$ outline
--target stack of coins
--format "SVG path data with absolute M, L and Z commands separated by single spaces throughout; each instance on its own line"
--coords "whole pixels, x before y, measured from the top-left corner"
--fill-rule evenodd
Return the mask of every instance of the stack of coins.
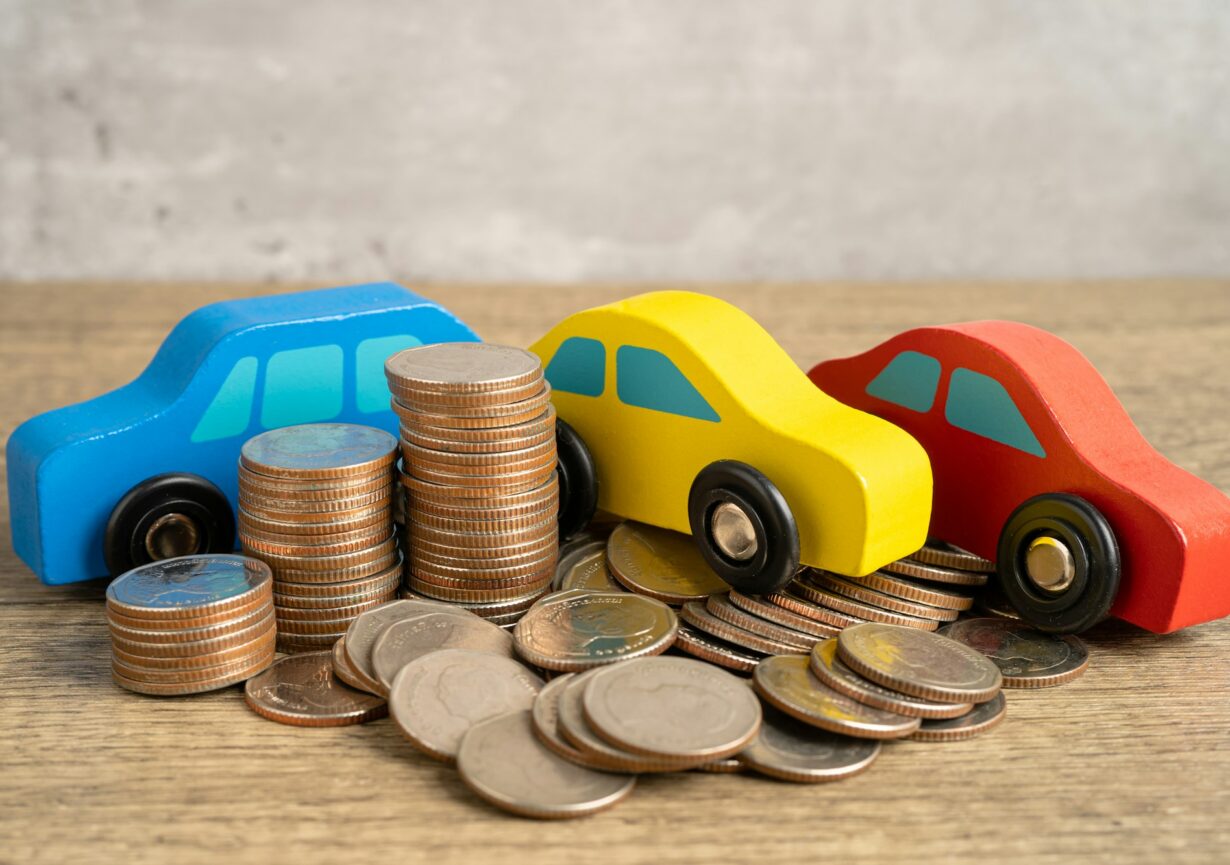
M 420 596 L 455 603 L 500 624 L 511 624 L 548 589 L 554 573 L 558 551 L 555 415 L 538 357 L 521 349 L 481 343 L 446 343 L 408 349 L 389 358 L 385 367 L 396 413 L 401 418 L 402 482 L 406 488 L 406 546 L 409 590 Z
M 251 438 L 242 448 L 239 469 L 239 534 L 244 552 L 269 564 L 274 576 L 274 602 L 278 624 L 278 649 L 288 652 L 329 649 L 359 613 L 394 599 L 402 578 L 401 557 L 394 534 L 392 496 L 396 483 L 393 468 L 397 452 L 397 439 L 382 430 L 354 424 L 310 424 L 271 430 Z
M 240 682 L 265 669 L 273 661 L 276 635 L 270 568 L 258 561 L 238 555 L 213 554 L 188 556 L 154 562 L 125 573 L 107 586 L 106 605 L 112 644 L 112 674 L 115 682 L 128 690 L 153 695 L 179 695 L 210 691 Z

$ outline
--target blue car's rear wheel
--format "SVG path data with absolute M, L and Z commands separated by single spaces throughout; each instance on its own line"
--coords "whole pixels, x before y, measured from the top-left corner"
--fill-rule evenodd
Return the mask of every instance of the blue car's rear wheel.
M 170 473 L 149 478 L 128 491 L 112 510 L 104 535 L 104 559 L 110 574 L 117 576 L 135 567 L 157 560 L 198 553 L 232 552 L 235 544 L 235 520 L 228 500 L 218 487 L 203 477 L 185 473 Z

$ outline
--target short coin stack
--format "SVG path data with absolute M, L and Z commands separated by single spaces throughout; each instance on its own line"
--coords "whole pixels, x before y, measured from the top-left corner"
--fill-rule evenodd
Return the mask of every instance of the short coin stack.
M 141 566 L 118 577 L 107 587 L 107 612 L 112 644 L 112 674 L 115 682 L 128 690 L 153 695 L 183 695 L 219 689 L 244 680 L 266 668 L 273 661 L 276 635 L 270 569 L 261 562 L 240 555 L 210 554 L 167 559 Z
M 320 423 L 280 428 L 252 437 L 242 448 L 239 469 L 239 533 L 244 552 L 267 563 L 273 572 L 279 650 L 290 652 L 328 650 L 358 614 L 394 598 L 402 578 L 401 557 L 394 535 L 392 503 L 397 442 L 388 432 L 360 425 Z
M 395 411 L 401 419 L 402 481 L 407 490 L 406 531 L 409 589 L 420 596 L 454 603 L 496 623 L 511 624 L 550 587 L 558 553 L 558 486 L 556 478 L 555 414 L 538 357 L 521 349 L 482 343 L 445 343 L 408 349 L 390 357 L 385 366 Z

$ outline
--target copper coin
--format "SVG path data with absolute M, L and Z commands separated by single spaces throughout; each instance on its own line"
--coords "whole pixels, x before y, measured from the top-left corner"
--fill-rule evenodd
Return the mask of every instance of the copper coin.
M 968 586 L 984 586 L 988 579 L 987 574 L 921 563 L 907 558 L 885 565 L 883 570 L 919 579 L 946 584 Z
M 477 617 L 470 616 L 464 617 L 449 613 L 426 613 L 420 616 L 395 622 L 384 629 L 372 646 L 371 663 L 376 678 L 387 692 L 399 671 L 411 662 L 427 654 L 445 649 L 460 649 L 485 652 L 511 658 L 514 654 L 512 637 L 497 626 Z
M 417 427 L 425 430 L 431 428 L 483 430 L 537 422 L 549 404 L 549 392 L 545 391 L 538 396 L 513 404 L 491 407 L 488 411 L 463 413 L 452 411 L 448 414 L 431 412 L 422 407 L 408 406 L 395 399 L 391 402 L 391 407 L 403 426 Z
M 241 508 L 264 518 L 276 520 L 286 520 L 295 515 L 313 514 L 313 522 L 319 522 L 328 514 L 354 511 L 362 508 L 391 507 L 392 499 L 392 487 L 344 498 L 332 498 L 320 500 L 307 500 L 295 498 L 273 498 L 240 492 L 238 500 Z
M 397 455 L 397 441 L 389 433 L 372 427 L 342 423 L 316 423 L 272 429 L 251 438 L 241 447 L 240 464 L 252 472 L 275 478 L 337 478 L 371 474 L 384 465 L 392 465 Z
M 962 716 L 947 720 L 924 721 L 920 728 L 908 738 L 913 740 L 934 742 L 957 741 L 972 738 L 997 726 L 1006 717 L 1006 701 L 1002 691 L 992 699 L 976 705 L 971 711 Z
M 273 662 L 274 655 L 270 654 L 254 660 L 250 667 L 233 671 L 214 679 L 200 680 L 191 682 L 163 683 L 144 682 L 130 679 L 112 669 L 112 679 L 118 686 L 137 693 L 158 696 L 177 696 L 208 692 L 225 688 L 243 681 L 260 672 Z
M 411 589 L 426 597 L 438 600 L 472 604 L 483 604 L 512 603 L 531 598 L 537 598 L 549 589 L 549 579 L 544 578 L 532 583 L 501 588 L 469 587 L 458 587 L 442 586 L 420 580 L 413 576 L 408 581 Z
M 128 680 L 151 684 L 190 684 L 228 676 L 237 672 L 248 669 L 265 658 L 272 658 L 274 651 L 273 639 L 261 638 L 259 647 L 246 656 L 199 668 L 189 669 L 162 669 L 128 663 L 112 656 L 112 668 L 114 672 Z
M 959 615 L 958 610 L 944 609 L 898 598 L 866 587 L 855 582 L 827 572 L 815 571 L 810 576 L 813 584 L 849 599 L 855 600 L 883 609 L 922 619 L 938 621 L 954 621 Z
M 481 570 L 482 571 L 499 570 L 526 565 L 540 565 L 549 560 L 553 569 L 559 552 L 556 537 L 550 535 L 542 539 L 515 546 L 494 546 L 486 548 L 468 548 L 439 545 L 413 537 L 409 544 L 413 558 L 424 563 L 435 563 L 453 568 Z
M 713 761 L 696 767 L 691 771 L 701 772 L 711 774 L 739 774 L 745 771 L 744 764 L 740 762 L 737 757 L 729 757 L 721 760 Z
M 473 498 L 494 497 L 536 489 L 556 473 L 556 463 L 549 463 L 514 472 L 495 474 L 463 474 L 416 468 L 413 476 L 417 479 L 454 490 L 458 496 Z
M 307 621 L 279 619 L 278 624 L 278 630 L 279 636 L 297 640 L 306 637 L 336 637 L 344 633 L 360 613 L 355 615 L 345 616 L 325 620 Z M 327 643 L 332 646 L 332 639 Z
M 782 643 L 749 631 L 717 617 L 709 611 L 704 603 L 693 601 L 683 605 L 678 613 L 681 618 L 696 629 L 719 639 L 751 651 L 769 655 L 776 654 L 788 654 L 800 650 L 794 646 Z
M 423 509 L 413 508 L 408 522 L 412 531 L 428 530 L 434 533 L 477 535 L 516 533 L 535 530 L 546 530 L 549 525 L 557 522 L 558 500 L 554 504 L 524 514 L 500 515 L 500 511 L 492 511 L 497 515 L 486 520 L 473 515 L 474 511 L 468 509 L 460 513 L 471 515 L 458 517 L 441 516 Z
M 812 591 L 810 586 L 796 582 L 789 585 L 785 591 L 768 595 L 764 598 L 776 606 L 793 613 L 832 626 L 838 630 L 867 620 L 823 606 L 808 599 L 806 593 Z
M 678 619 L 672 610 L 662 602 L 633 594 L 574 591 L 555 593 L 534 606 L 517 624 L 514 637 L 518 653 L 530 663 L 545 669 L 565 671 L 577 671 L 642 656 L 661 654 L 673 643 L 678 629 Z
M 974 603 L 972 597 L 941 589 L 924 586 L 882 571 L 878 571 L 858 579 L 858 583 L 870 589 L 902 599 L 916 601 L 929 606 L 961 611 L 970 609 Z
M 432 393 L 481 393 L 520 387 L 539 380 L 542 375 L 541 360 L 531 352 L 514 347 L 480 342 L 451 342 L 412 347 L 401 351 L 386 359 L 384 368 L 386 376 L 391 385 Z
M 357 690 L 376 695 L 381 696 L 380 692 L 371 690 L 368 686 L 354 670 L 345 651 L 345 639 L 343 635 L 335 641 L 330 650 L 332 657 L 334 675 L 346 684 Z
M 330 534 L 360 528 L 389 520 L 392 510 L 390 502 L 379 501 L 374 504 L 353 509 L 323 513 L 281 513 L 274 516 L 249 512 L 241 505 L 237 513 L 239 525 L 265 532 L 280 534 Z
M 458 409 L 465 411 L 490 406 L 500 406 L 524 401 L 540 394 L 544 386 L 544 381 L 540 375 L 521 385 L 478 392 L 424 390 L 398 382 L 390 382 L 390 391 L 399 402 L 409 407 L 421 408 L 432 412 L 448 414 Z
M 752 677 L 755 690 L 764 700 L 780 710 L 807 724 L 844 735 L 872 739 L 903 738 L 918 729 L 920 720 L 862 704 L 829 688 L 817 679 L 809 669 L 808 657 L 803 655 L 778 655 L 762 660 Z
M 391 590 L 395 590 L 402 580 L 402 568 L 398 565 L 367 577 L 336 583 L 305 584 L 277 582 L 274 598 L 281 606 L 300 606 L 305 607 L 326 606 L 341 598 L 358 598 L 381 594 Z
M 185 642 L 156 642 L 128 638 L 130 631 L 120 634 L 113 630 L 111 636 L 113 646 L 120 651 L 133 656 L 157 658 L 178 658 L 208 655 L 250 642 L 275 629 L 275 621 L 272 608 L 261 610 L 258 618 L 244 620 L 244 627 L 228 633 Z M 137 634 L 142 637 L 147 635 Z
M 408 413 L 400 414 L 400 430 L 404 439 L 424 437 L 456 445 L 497 443 L 548 433 L 555 436 L 556 414 L 554 407 L 550 403 L 536 416 L 518 420 L 478 426 L 446 426 L 429 423 L 425 415 Z M 399 407 L 395 399 L 391 406 L 396 412 Z
M 622 523 L 611 533 L 607 548 L 607 565 L 614 577 L 631 591 L 649 596 L 673 605 L 679 605 L 692 600 L 702 600 L 711 595 L 728 591 L 730 587 L 709 567 L 690 536 L 631 521 Z
M 450 486 L 427 483 L 402 473 L 401 482 L 408 492 L 412 509 L 451 519 L 486 520 L 511 518 L 522 515 L 545 513 L 558 506 L 558 478 L 553 474 L 537 488 L 516 492 L 507 490 L 497 495 L 474 497 L 471 489 L 459 490 Z
M 492 579 L 513 578 L 535 574 L 545 575 L 548 580 L 553 573 L 555 564 L 554 555 L 540 556 L 534 559 L 530 559 L 519 565 L 488 568 L 479 568 L 471 566 L 461 567 L 449 566 L 414 555 L 413 560 L 412 574 L 416 576 L 433 577 L 443 580 L 472 579 L 481 571 L 481 575 Z
M 997 666 L 979 652 L 957 641 L 913 629 L 867 622 L 844 630 L 837 636 L 840 659 L 856 673 L 891 689 L 927 700 L 938 702 L 981 702 L 991 699 L 1002 687 L 1002 676 Z
M 456 437 L 442 437 L 426 434 L 415 428 L 403 426 L 401 430 L 403 442 L 421 448 L 440 452 L 445 451 L 456 454 L 497 454 L 523 450 L 553 440 L 555 436 L 554 421 L 553 415 L 551 425 L 545 423 L 529 425 L 519 425 L 515 429 L 523 429 L 522 434 L 475 440 L 456 440 Z
M 279 634 L 277 640 L 277 651 L 290 654 L 319 651 L 330 649 L 345 633 L 336 633 L 332 634 L 308 635 L 295 635 Z
M 393 526 L 392 511 L 386 511 L 381 520 L 372 520 L 366 525 L 356 528 L 333 531 L 318 530 L 311 532 L 284 533 L 268 531 L 258 528 L 253 528 L 243 523 L 239 526 L 239 537 L 259 540 L 278 544 L 301 545 L 325 545 L 379 535 L 380 532 L 390 533 Z
M 763 723 L 758 736 L 736 759 L 761 774 L 795 783 L 818 783 L 840 780 L 865 772 L 879 755 L 882 745 L 880 740 L 854 738 L 833 733 L 802 722 L 770 706 L 765 706 Z
M 458 602 L 457 606 L 489 620 L 509 614 L 524 612 L 546 596 L 549 586 L 545 583 L 538 587 L 534 587 L 528 594 L 515 598 L 492 601 Z
M 250 606 L 256 599 L 266 596 L 271 590 L 271 573 L 269 567 L 257 560 L 233 554 L 206 554 L 160 560 L 132 569 L 114 580 L 107 586 L 106 597 L 109 609 L 131 618 L 158 621 L 195 620 L 204 625 L 208 618 Z
M 429 458 L 421 454 L 408 454 L 411 475 L 417 478 L 436 481 L 438 475 L 446 483 L 462 483 L 480 486 L 503 486 L 510 482 L 505 478 L 515 478 L 518 484 L 531 472 L 543 477 L 556 470 L 557 458 L 554 453 L 545 452 L 530 459 L 515 461 L 506 460 L 488 463 L 459 463 L 441 459 Z
M 757 596 L 747 595 L 732 589 L 727 596 L 729 602 L 751 615 L 763 620 L 821 639 L 836 635 L 840 628 L 793 612 Z
M 469 467 L 487 465 L 505 465 L 525 462 L 552 461 L 556 459 L 555 439 L 552 437 L 520 449 L 493 453 L 487 452 L 459 452 L 448 449 L 434 449 L 422 447 L 410 442 L 404 442 L 402 449 L 404 458 L 408 459 L 413 467 L 420 461 L 428 465 Z
M 245 684 L 245 701 L 253 711 L 268 719 L 293 726 L 316 727 L 331 727 L 357 724 L 385 716 L 388 707 L 383 699 L 350 687 L 335 676 L 331 650 L 284 657 Z
M 268 616 L 271 611 L 270 596 L 263 596 L 252 606 L 233 611 L 233 616 L 216 621 L 198 625 L 192 620 L 186 623 L 174 622 L 154 622 L 126 617 L 108 611 L 108 627 L 114 638 L 140 644 L 162 644 L 187 643 L 231 636 L 250 628 Z M 181 624 L 192 624 L 182 628 Z
M 711 595 L 706 602 L 706 609 L 715 616 L 730 624 L 796 650 L 809 651 L 815 644 L 818 638 L 813 635 L 805 634 L 754 616 L 733 605 L 725 595 Z
M 441 588 L 462 591 L 471 589 L 484 590 L 502 590 L 520 587 L 522 593 L 528 593 L 536 587 L 544 584 L 547 580 L 548 569 L 544 566 L 542 570 L 512 577 L 493 578 L 485 576 L 481 570 L 467 571 L 465 576 L 457 577 L 451 576 L 445 577 L 434 574 L 427 570 L 414 571 L 412 568 L 407 580 Z
M 995 563 L 955 546 L 944 544 L 927 544 L 909 557 L 916 562 L 933 565 L 945 568 L 985 573 L 993 573 L 996 568 Z
M 1036 630 L 1023 622 L 997 618 L 972 618 L 956 622 L 940 631 L 941 635 L 957 641 L 976 650 L 990 659 L 1002 671 L 1004 688 L 1039 688 L 1062 684 L 1081 676 L 1090 664 L 1087 645 L 1075 635 L 1051 635 Z
M 760 656 L 748 653 L 739 647 L 713 637 L 693 628 L 685 623 L 681 623 L 675 643 L 674 649 L 725 668 L 745 673 L 752 672 L 760 660 Z
M 907 716 L 928 719 L 942 719 L 955 717 L 964 714 L 973 708 L 973 703 L 938 703 L 915 698 L 877 684 L 860 676 L 842 662 L 837 653 L 837 639 L 830 639 L 814 647 L 810 656 L 810 665 L 812 673 L 827 686 L 861 703 Z
M 468 551 L 540 546 L 548 544 L 558 544 L 558 521 L 553 517 L 512 530 L 483 532 L 469 531 L 454 531 L 420 522 L 416 517 L 410 520 L 410 535 L 415 544 L 436 547 L 442 552 L 462 548 Z
M 279 625 L 295 622 L 316 622 L 332 620 L 351 619 L 365 611 L 384 604 L 391 600 L 391 592 L 387 592 L 383 595 L 372 596 L 359 601 L 342 605 L 312 608 L 275 606 Z
M 826 586 L 815 583 L 805 583 L 791 588 L 811 601 L 866 620 L 913 628 L 925 631 L 935 631 L 940 623 L 933 619 L 927 619 L 895 612 L 838 594 Z
M 317 556 L 302 554 L 293 554 L 281 555 L 251 550 L 252 554 L 273 567 L 280 579 L 283 570 L 324 572 L 343 571 L 377 561 L 397 552 L 396 542 L 391 533 L 386 538 L 358 551 Z
M 112 649 L 113 657 L 128 667 L 145 670 L 165 670 L 170 671 L 199 669 L 246 659 L 261 651 L 272 647 L 276 635 L 270 621 L 270 626 L 262 633 L 246 642 L 223 648 L 217 648 L 194 655 L 186 656 L 152 656 L 128 653 L 118 644 L 113 644 Z
M 317 543 L 320 538 L 312 538 L 310 544 L 301 540 L 290 542 L 266 539 L 243 531 L 239 534 L 241 542 L 245 547 L 257 553 L 283 556 L 308 557 L 328 556 L 361 551 L 370 548 L 391 535 L 391 527 L 387 525 L 378 525 L 361 530 L 345 540 Z
M 392 487 L 395 482 L 391 469 L 383 468 L 373 476 L 361 476 L 356 483 L 349 479 L 341 486 L 335 480 L 302 482 L 280 482 L 244 471 L 241 466 L 239 474 L 239 493 L 245 495 L 271 499 L 320 500 L 347 499 L 384 490 Z M 320 483 L 330 483 L 334 485 L 321 487 Z
M 298 570 L 280 566 L 277 571 L 277 583 L 279 591 L 284 591 L 289 584 L 341 584 L 362 578 L 386 572 L 401 566 L 401 552 L 395 548 L 387 555 L 365 564 L 334 570 Z

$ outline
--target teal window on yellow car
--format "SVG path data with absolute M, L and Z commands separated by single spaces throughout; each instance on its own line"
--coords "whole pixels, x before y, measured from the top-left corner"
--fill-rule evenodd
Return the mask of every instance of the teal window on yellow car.
M 422 340 L 408 334 L 368 338 L 360 342 L 356 349 L 355 375 L 356 379 L 355 404 L 360 412 L 369 413 L 388 410 L 390 406 L 390 392 L 384 369 L 385 361 L 394 354 L 405 349 L 422 345 Z
M 343 379 L 344 355 L 340 346 L 333 344 L 281 351 L 271 356 L 267 364 L 261 407 L 261 425 L 268 429 L 298 424 L 329 420 L 339 415 L 343 407 Z
M 600 396 L 604 392 L 606 352 L 603 343 L 595 339 L 580 337 L 569 337 L 562 342 L 547 366 L 544 374 L 552 389 L 556 391 L 594 397 Z
M 894 357 L 866 387 L 866 394 L 918 412 L 928 412 L 933 406 L 941 373 L 941 365 L 936 358 L 914 351 L 903 351 Z
M 616 355 L 616 373 L 617 393 L 620 400 L 629 405 L 696 419 L 714 422 L 721 421 L 719 416 L 694 386 L 669 358 L 657 350 L 625 345 L 618 349 Z
M 1027 453 L 1040 457 L 1046 457 L 1044 449 L 1003 385 L 991 377 L 963 368 L 957 368 L 952 372 L 945 412 L 946 419 L 954 426 Z
M 239 435 L 247 429 L 250 418 L 258 367 L 258 358 L 249 356 L 239 359 L 232 368 L 190 436 L 190 440 L 195 443 L 210 441 Z

